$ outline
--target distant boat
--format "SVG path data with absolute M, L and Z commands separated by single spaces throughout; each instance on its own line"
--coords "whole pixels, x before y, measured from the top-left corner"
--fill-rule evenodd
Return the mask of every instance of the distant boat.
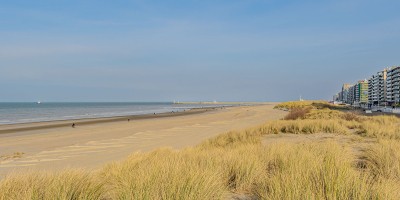
M 37 101 L 37 104 L 41 104 L 41 101 Z

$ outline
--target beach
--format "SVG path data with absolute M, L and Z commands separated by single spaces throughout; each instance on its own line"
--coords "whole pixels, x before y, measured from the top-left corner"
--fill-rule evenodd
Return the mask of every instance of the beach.
M 229 131 L 236 131 L 256 126 L 270 120 L 282 118 L 287 112 L 273 109 L 275 102 L 262 105 L 242 106 L 223 108 L 193 109 L 185 112 L 134 116 L 117 117 L 94 119 L 72 120 L 9 125 L 0 125 L 0 178 L 13 171 L 42 170 L 48 171 L 72 168 L 97 169 L 109 162 L 122 160 L 135 152 L 146 152 L 163 147 L 177 149 L 193 146 L 198 144 L 207 139 Z M 75 122 L 75 128 L 70 127 Z
M 0 199 L 206 199 L 369 199 L 400 199 L 399 162 L 400 158 L 399 127 L 400 119 L 393 116 L 363 116 L 349 111 L 349 107 L 333 105 L 322 101 L 298 101 L 273 104 L 201 109 L 192 110 L 178 114 L 172 112 L 161 117 L 125 118 L 84 120 L 76 122 L 75 129 L 70 126 L 52 128 L 40 123 L 34 129 L 0 134 L 1 152 L 7 152 L 1 158 Z M 67 122 L 50 122 L 58 124 Z

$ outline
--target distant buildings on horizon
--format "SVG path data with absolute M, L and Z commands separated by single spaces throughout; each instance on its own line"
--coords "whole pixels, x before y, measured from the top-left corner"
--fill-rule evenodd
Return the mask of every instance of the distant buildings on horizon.
M 349 84 L 347 83 L 343 84 L 342 89 L 338 94 L 334 95 L 333 100 L 335 101 L 344 103 L 356 106 L 366 107 L 379 106 L 400 106 L 400 66 L 394 66 L 382 70 L 373 75 L 369 79 L 361 80 L 354 84 Z

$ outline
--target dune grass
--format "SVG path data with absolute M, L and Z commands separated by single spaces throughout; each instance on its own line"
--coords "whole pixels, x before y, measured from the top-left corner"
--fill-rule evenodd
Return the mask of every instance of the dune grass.
M 362 174 L 353 167 L 351 153 L 348 149 L 344 149 L 335 142 L 327 142 L 323 143 L 312 143 L 300 145 L 279 144 L 268 148 L 267 151 L 273 151 L 273 161 L 268 163 L 270 171 L 269 175 L 261 181 L 257 187 L 256 192 L 257 196 L 263 199 L 383 199 L 391 195 L 380 189 L 380 185 L 372 182 L 367 175 Z
M 399 118 L 385 116 L 365 117 L 330 109 L 322 102 L 305 104 L 303 101 L 300 106 L 290 103 L 291 109 L 310 105 L 309 111 L 301 117 L 294 119 L 272 121 L 254 128 L 226 133 L 205 141 L 195 147 L 180 150 L 162 149 L 147 153 L 135 153 L 122 162 L 111 163 L 96 171 L 72 170 L 53 172 L 35 172 L 20 174 L 11 174 L 0 182 L 0 199 L 226 199 L 235 194 L 240 194 L 257 199 L 400 199 L 400 163 Z M 299 134 L 332 133 L 377 138 L 377 142 L 366 147 L 358 154 L 349 146 L 334 140 L 293 143 L 284 142 L 276 144 L 262 145 L 263 135 L 283 133 Z
M 97 175 L 86 171 L 73 169 L 75 170 L 67 170 L 59 172 L 30 172 L 15 174 L 11 175 L 0 182 L 0 199 L 77 199 L 81 200 L 88 199 L 102 199 L 104 196 L 104 185 Z
M 361 122 L 360 127 L 359 134 L 369 137 L 382 138 L 392 139 L 399 140 L 400 138 L 400 118 L 393 116 L 377 116 L 373 117 L 369 117 Z
M 380 140 L 370 148 L 366 150 L 363 154 L 366 164 L 366 168 L 368 168 L 373 176 L 378 179 L 382 178 L 385 179 L 391 179 L 400 182 L 400 153 L 399 151 L 400 147 L 400 143 L 395 140 L 391 140 L 383 139 L 385 140 Z
M 312 100 L 308 100 L 310 101 L 294 101 L 284 102 L 279 104 L 274 107 L 277 109 L 286 109 L 290 110 L 298 108 L 304 108 L 323 109 L 340 110 L 344 110 L 348 109 L 346 106 L 334 105 L 322 100 L 316 100 L 318 101 Z
M 162 149 L 146 154 L 135 154 L 125 161 L 121 163 L 115 163 L 107 165 L 100 173 L 100 177 L 105 181 L 105 188 L 109 191 L 107 196 L 112 199 L 205 199 L 221 199 L 226 189 L 221 178 L 220 171 L 212 170 L 211 166 L 209 166 L 196 156 L 190 156 L 195 154 L 194 150 L 179 151 L 175 151 L 168 149 Z

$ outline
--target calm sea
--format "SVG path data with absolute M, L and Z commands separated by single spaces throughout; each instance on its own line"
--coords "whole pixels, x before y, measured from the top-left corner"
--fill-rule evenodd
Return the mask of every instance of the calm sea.
M 160 113 L 182 111 L 186 109 L 205 107 L 208 107 L 212 105 L 196 104 L 184 104 L 162 103 L 85 103 L 52 103 L 44 102 L 42 103 L 0 103 L 0 124 L 10 124 L 34 122 L 51 121 L 57 120 L 76 119 L 107 117 L 133 115 L 139 115 L 153 113 Z M 217 106 L 223 106 L 222 104 Z

